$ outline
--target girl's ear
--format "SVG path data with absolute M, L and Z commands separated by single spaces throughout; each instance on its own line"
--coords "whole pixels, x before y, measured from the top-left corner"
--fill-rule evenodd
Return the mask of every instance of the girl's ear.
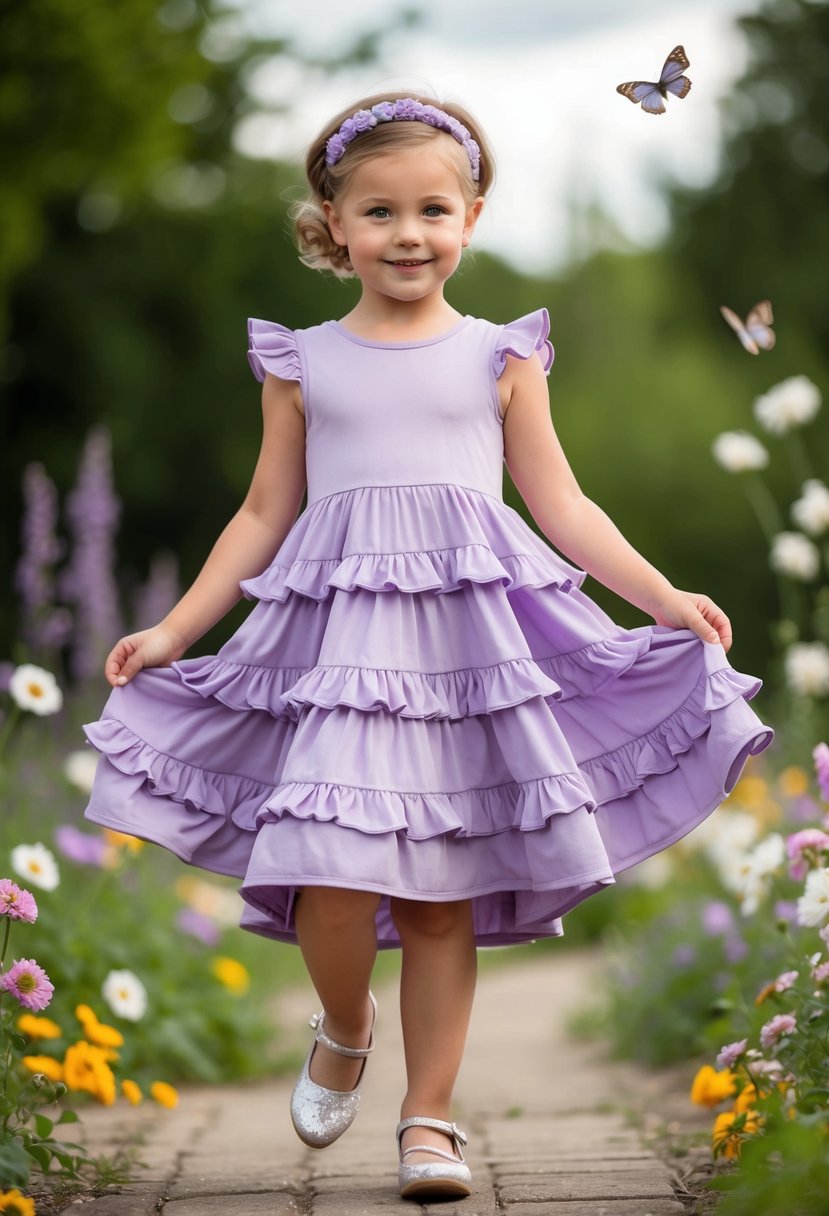
M 462 236 L 462 246 L 467 247 L 470 243 L 473 232 L 484 205 L 485 201 L 483 197 L 479 197 L 473 203 L 467 211 Z
M 327 225 L 335 243 L 344 247 L 348 246 L 341 220 L 330 201 L 324 200 L 322 205 Z

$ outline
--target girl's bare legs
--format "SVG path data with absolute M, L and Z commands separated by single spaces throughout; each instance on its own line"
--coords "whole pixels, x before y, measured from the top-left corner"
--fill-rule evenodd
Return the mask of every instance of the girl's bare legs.
M 331 1038 L 345 1046 L 366 1047 L 369 1042 L 373 1011 L 369 998 L 369 984 L 377 950 L 375 916 L 380 896 L 370 892 L 325 887 L 307 886 L 296 901 L 295 918 L 297 937 L 307 969 L 325 1010 L 324 1029 Z M 364 1058 L 345 1057 L 317 1043 L 308 1073 L 314 1082 L 327 1088 L 342 1091 L 352 1090 L 359 1078 Z
M 477 958 L 470 901 L 435 903 L 392 898 L 390 910 L 402 944 L 401 1013 L 408 1086 L 401 1108 L 401 1119 L 417 1115 L 449 1120 L 453 1091 L 463 1054 L 476 985 Z M 452 1151 L 451 1139 L 440 1132 L 416 1126 L 403 1133 L 403 1149 L 419 1142 Z M 436 1156 L 417 1153 L 406 1158 L 409 1164 L 440 1161 Z

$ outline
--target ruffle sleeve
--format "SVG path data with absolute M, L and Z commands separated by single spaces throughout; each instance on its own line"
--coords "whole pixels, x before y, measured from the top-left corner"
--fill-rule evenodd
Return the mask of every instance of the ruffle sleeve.
M 495 343 L 493 365 L 495 377 L 499 379 L 505 368 L 507 354 L 523 359 L 529 359 L 533 353 L 538 352 L 545 372 L 549 373 L 554 357 L 554 349 L 548 337 L 550 329 L 549 315 L 546 309 L 542 308 L 502 326 Z
M 263 382 L 268 372 L 284 380 L 295 380 L 302 383 L 302 370 L 296 336 L 293 331 L 277 323 L 250 317 L 248 321 L 248 361 L 255 377 L 258 381 Z

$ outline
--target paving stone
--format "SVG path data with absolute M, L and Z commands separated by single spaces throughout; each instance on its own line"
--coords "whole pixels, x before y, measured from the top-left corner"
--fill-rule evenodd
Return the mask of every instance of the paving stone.
M 595 1174 L 641 1172 L 648 1168 L 659 1169 L 659 1163 L 637 1158 L 621 1159 L 605 1158 L 574 1163 L 571 1158 L 559 1160 L 544 1159 L 522 1162 L 491 1163 L 491 1168 L 499 1186 L 507 1186 L 524 1182 L 531 1182 L 535 1176 L 570 1174 L 574 1173 L 587 1174 Z
M 83 1213 L 94 1213 L 94 1216 L 158 1216 L 160 1199 L 167 1193 L 163 1190 L 155 1187 L 145 1188 L 133 1184 L 127 1190 L 105 1195 L 83 1204 Z
M 667 1170 L 660 1168 L 637 1172 L 589 1174 L 578 1172 L 565 1174 L 542 1176 L 531 1181 L 522 1181 L 499 1189 L 501 1202 L 508 1204 L 520 1201 L 545 1202 L 549 1203 L 578 1200 L 649 1199 L 673 1198 Z
M 686 1210 L 680 1202 L 665 1200 L 646 1200 L 639 1199 L 602 1202 L 591 1201 L 587 1202 L 578 1201 L 546 1204 L 542 1207 L 539 1203 L 528 1202 L 510 1203 L 504 1210 L 505 1216 L 681 1216 Z
M 302 1198 L 284 1193 L 253 1194 L 234 1192 L 216 1196 L 205 1196 L 166 1203 L 163 1211 L 169 1216 L 211 1216 L 211 1214 L 226 1216 L 230 1213 L 234 1216 L 295 1216 L 308 1210 L 307 1205 Z M 119 1212 L 112 1216 L 120 1216 Z

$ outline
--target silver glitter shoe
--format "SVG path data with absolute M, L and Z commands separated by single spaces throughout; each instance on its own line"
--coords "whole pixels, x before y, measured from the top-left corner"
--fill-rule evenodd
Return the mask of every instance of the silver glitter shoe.
M 330 1038 L 324 1030 L 324 1010 L 309 1018 L 309 1024 L 317 1033 L 291 1097 L 291 1115 L 294 1127 L 301 1140 L 311 1147 L 324 1147 L 333 1142 L 343 1134 L 354 1120 L 360 1105 L 360 1087 L 365 1067 L 365 1059 L 374 1049 L 374 1023 L 378 1006 L 371 991 L 369 995 L 374 1010 L 369 1045 L 365 1048 L 355 1048 L 343 1045 Z M 363 1064 L 356 1085 L 349 1091 L 332 1090 L 318 1084 L 310 1078 L 309 1068 L 317 1043 L 321 1043 L 330 1050 L 349 1057 L 363 1057 Z
M 411 1117 L 401 1121 L 397 1126 L 396 1133 L 400 1160 L 399 1171 L 400 1194 L 402 1198 L 431 1199 L 469 1196 L 472 1189 L 471 1173 L 464 1160 L 461 1145 L 466 1145 L 467 1138 L 464 1132 L 453 1123 L 427 1117 Z M 421 1126 L 441 1131 L 451 1138 L 456 1155 L 430 1145 L 413 1145 L 402 1151 L 402 1136 L 406 1129 L 413 1126 Z M 444 1158 L 446 1163 L 425 1163 L 407 1164 L 405 1160 L 408 1153 L 425 1152 Z

